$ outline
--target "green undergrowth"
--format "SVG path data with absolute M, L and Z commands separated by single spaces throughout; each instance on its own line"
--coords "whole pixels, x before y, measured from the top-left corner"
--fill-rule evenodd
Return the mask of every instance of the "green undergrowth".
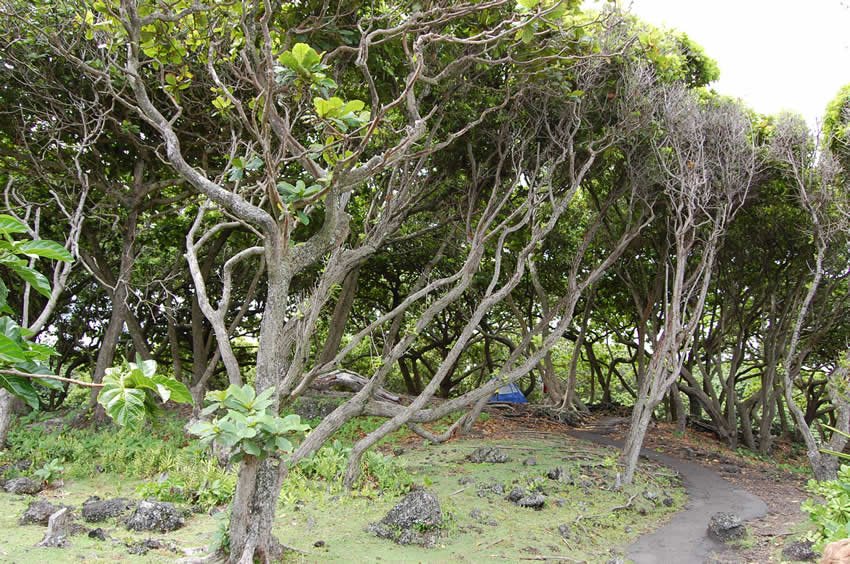
M 458 440 L 448 444 L 419 447 L 400 455 L 414 481 L 437 494 L 448 521 L 438 546 L 430 549 L 396 545 L 363 532 L 370 522 L 378 521 L 399 499 L 372 491 L 346 496 L 317 492 L 313 496 L 282 501 L 275 533 L 300 552 L 289 552 L 289 562 L 353 561 L 376 562 L 498 562 L 552 558 L 604 563 L 640 534 L 654 528 L 682 507 L 685 497 L 677 478 L 663 467 L 643 464 L 633 485 L 614 492 L 616 452 L 566 438 L 554 442 L 542 439 L 503 441 Z M 545 507 L 539 511 L 518 507 L 504 498 L 516 486 L 529 490 L 541 489 L 547 496 Z M 504 464 L 473 464 L 465 457 L 479 446 L 502 446 L 512 459 Z M 573 479 L 573 485 L 546 478 L 547 472 L 560 465 Z M 500 484 L 504 494 L 491 493 L 493 485 Z M 535 458 L 535 465 L 523 465 L 528 458 Z
M 332 442 L 291 471 L 282 488 L 274 534 L 295 550 L 286 557 L 292 562 L 380 562 L 512 561 L 550 557 L 605 562 L 643 532 L 656 527 L 683 504 L 683 490 L 668 469 L 643 464 L 634 485 L 615 491 L 616 452 L 570 438 L 491 441 L 465 439 L 435 446 L 400 433 L 363 457 L 362 479 L 350 494 L 341 487 L 351 444 L 380 424 L 381 419 L 363 418 L 351 422 Z M 130 533 L 117 521 L 103 526 L 114 540 L 105 542 L 75 535 L 70 549 L 37 549 L 33 546 L 43 535 L 44 527 L 16 525 L 31 498 L 0 494 L 0 504 L 6 509 L 0 517 L 0 561 L 101 562 L 171 562 L 183 555 L 157 549 L 143 556 L 128 555 L 126 544 L 146 538 L 170 539 L 182 548 L 211 547 L 226 515 L 222 510 L 232 495 L 236 479 L 234 470 L 221 468 L 214 457 L 183 433 L 183 421 L 172 415 L 136 432 L 113 428 L 64 430 L 55 425 L 45 426 L 34 416 L 19 423 L 10 438 L 11 446 L 0 458 L 0 462 L 33 461 L 29 469 L 11 470 L 8 475 L 33 475 L 36 470 L 57 460 L 62 469 L 54 487 L 39 495 L 52 501 L 79 507 L 90 495 L 170 500 L 191 513 L 185 528 L 167 535 Z M 365 532 L 366 527 L 379 519 L 414 486 L 426 487 L 439 497 L 446 520 L 437 546 L 431 549 L 398 545 Z M 546 506 L 540 511 L 518 507 L 505 498 L 514 486 L 546 494 Z M 465 457 L 480 446 L 500 446 L 512 459 L 505 464 L 471 463 Z M 549 479 L 546 473 L 559 466 L 570 479 L 559 481 Z M 438 433 L 450 423 L 448 419 L 431 428 Z M 535 464 L 523 464 L 533 457 Z
M 172 412 L 136 430 L 109 426 L 102 428 L 72 428 L 73 413 L 68 413 L 63 417 L 52 414 L 34 414 L 21 418 L 10 433 L 8 450 L 0 454 L 0 464 L 9 464 L 22 460 L 29 461 L 32 465 L 27 469 L 9 468 L 5 477 L 31 476 L 40 469 L 56 463 L 62 467 L 60 478 L 67 480 L 84 480 L 113 475 L 131 477 L 138 482 L 136 496 L 186 504 L 207 510 L 230 503 L 236 484 L 235 467 L 223 468 L 211 452 L 184 432 L 185 421 Z M 303 489 L 318 489 L 340 493 L 349 450 L 354 442 L 381 424 L 381 418 L 358 418 L 351 421 L 337 433 L 337 438 L 293 469 L 281 495 L 285 499 L 296 498 Z M 359 489 L 366 491 L 374 489 L 395 493 L 407 492 L 412 482 L 410 476 L 392 458 L 377 451 L 369 451 L 363 456 Z M 386 445 L 406 435 L 400 434 L 386 438 Z

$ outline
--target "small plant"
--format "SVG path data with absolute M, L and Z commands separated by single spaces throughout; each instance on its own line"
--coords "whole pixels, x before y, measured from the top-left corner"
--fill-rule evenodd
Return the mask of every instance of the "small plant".
M 273 414 L 270 409 L 274 403 L 273 397 L 275 388 L 269 388 L 258 394 L 249 384 L 240 387 L 233 385 L 222 391 L 211 391 L 205 396 L 210 405 L 203 411 L 203 415 L 212 415 L 223 410 L 224 415 L 211 421 L 202 421 L 195 424 L 188 430 L 200 438 L 201 444 L 206 445 L 216 441 L 231 450 L 231 460 L 238 462 L 246 456 L 261 458 L 281 452 L 288 453 L 294 449 L 288 437 L 309 431 L 309 426 L 301 423 L 300 416 L 293 414 L 282 417 Z
M 213 533 L 210 549 L 212 554 L 227 554 L 230 548 L 229 526 L 230 518 L 230 511 L 224 511 L 215 515 L 216 527 Z
M 62 466 L 59 458 L 55 458 L 50 461 L 34 472 L 34 475 L 40 479 L 45 484 L 51 484 L 60 477 L 64 470 L 64 466 Z
M 816 550 L 820 550 L 828 543 L 850 537 L 850 465 L 841 465 L 836 480 L 824 481 L 819 482 L 814 480 L 809 481 L 806 488 L 809 492 L 821 499 L 809 499 L 803 502 L 801 509 L 808 514 L 811 522 L 815 525 L 816 529 L 807 536 L 814 544 Z M 824 453 L 833 455 L 844 460 L 849 460 L 850 456 L 844 453 L 821 449 Z M 850 438 L 847 434 L 835 428 L 824 425 L 827 429 Z

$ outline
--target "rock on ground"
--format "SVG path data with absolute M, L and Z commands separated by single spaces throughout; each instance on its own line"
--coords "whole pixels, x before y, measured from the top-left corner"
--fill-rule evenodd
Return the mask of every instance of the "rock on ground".
M 508 455 L 498 448 L 494 447 L 480 447 L 468 456 L 468 460 L 475 463 L 504 463 L 509 461 Z
M 559 466 L 553 469 L 548 471 L 546 475 L 548 479 L 561 482 L 572 486 L 574 480 L 569 473 L 564 471 L 563 467 Z
M 538 510 L 544 508 L 546 497 L 540 493 L 531 493 L 520 487 L 515 487 L 508 495 L 505 499 L 521 507 L 533 508 Z
M 49 517 L 47 531 L 43 539 L 35 546 L 42 547 L 56 547 L 63 548 L 69 546 L 68 537 L 72 534 L 73 519 L 69 508 L 63 507 Z
M 540 510 L 544 507 L 546 498 L 544 495 L 538 493 L 525 496 L 518 500 L 515 504 L 521 507 L 531 508 L 536 510 Z
M 124 545 L 128 548 L 128 553 L 132 555 L 146 555 L 151 550 L 158 550 L 165 549 L 175 553 L 179 552 L 176 546 L 170 542 L 151 538 Z
M 34 495 L 42 491 L 43 487 L 41 483 L 28 478 L 23 477 L 21 478 L 16 478 L 6 481 L 4 488 L 7 493 L 16 494 Z
M 146 500 L 139 503 L 134 512 L 127 521 L 126 525 L 129 530 L 142 531 L 157 531 L 164 533 L 180 529 L 185 523 L 182 514 L 171 503 Z
M 435 495 L 423 489 L 418 489 L 411 492 L 389 511 L 385 517 L 378 522 L 370 525 L 367 530 L 381 538 L 389 538 L 400 545 L 414 544 L 426 547 L 433 547 L 436 543 L 443 520 L 441 508 L 438 500 Z
M 54 505 L 46 500 L 37 500 L 30 503 L 25 512 L 19 521 L 20 525 L 36 524 L 38 525 L 47 526 L 51 515 L 58 511 L 63 507 Z
M 746 529 L 740 518 L 732 513 L 721 512 L 713 514 L 710 520 L 708 528 L 708 532 L 711 537 L 722 542 L 726 542 L 743 539 L 746 535 Z
M 82 516 L 85 521 L 90 522 L 102 522 L 108 519 L 113 518 L 120 517 L 128 513 L 133 506 L 133 502 L 125 498 L 118 498 L 103 500 L 96 496 L 85 501 L 82 506 Z
M 528 495 L 526 491 L 522 488 L 517 486 L 513 488 L 506 498 L 509 501 L 516 503 L 524 497 Z
M 98 540 L 103 541 L 107 540 L 107 536 L 105 531 L 99 527 L 89 531 L 87 534 L 89 538 Z
M 489 482 L 491 483 L 481 484 L 478 488 L 477 493 L 479 497 L 486 497 L 493 494 L 500 495 L 504 495 L 505 489 L 503 484 L 496 482 Z
M 795 541 L 786 546 L 782 551 L 782 556 L 784 560 L 797 561 L 814 561 L 818 555 L 813 549 L 813 542 L 805 540 L 803 541 Z

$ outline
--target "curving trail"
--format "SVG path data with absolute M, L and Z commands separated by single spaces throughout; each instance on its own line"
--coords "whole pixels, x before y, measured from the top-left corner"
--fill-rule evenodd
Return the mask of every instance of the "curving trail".
M 725 547 L 709 538 L 706 531 L 710 517 L 716 512 L 732 512 L 745 521 L 765 516 L 767 507 L 763 500 L 745 490 L 736 487 L 714 471 L 703 466 L 644 449 L 641 454 L 652 460 L 658 462 L 679 472 L 688 495 L 688 500 L 683 510 L 676 514 L 671 521 L 654 532 L 641 537 L 627 548 L 627 557 L 638 564 L 700 564 L 711 561 L 712 553 L 721 552 Z M 622 447 L 622 442 L 603 435 L 606 431 L 612 433 L 618 420 L 601 421 L 594 432 L 577 430 L 569 431 L 570 435 L 602 445 Z

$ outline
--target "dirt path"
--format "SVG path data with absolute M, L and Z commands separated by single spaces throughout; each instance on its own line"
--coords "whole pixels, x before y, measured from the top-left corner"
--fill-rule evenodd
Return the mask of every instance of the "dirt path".
M 725 550 L 723 546 L 709 538 L 706 533 L 710 517 L 716 512 L 731 512 L 746 520 L 759 518 L 765 515 L 768 509 L 763 500 L 723 479 L 718 473 L 701 465 L 644 449 L 642 454 L 679 472 L 687 491 L 689 499 L 684 509 L 668 523 L 653 533 L 642 537 L 627 549 L 627 557 L 638 564 L 664 564 L 675 563 L 700 564 L 714 561 L 712 554 Z M 599 444 L 620 447 L 622 442 L 605 435 L 617 431 L 622 421 L 617 419 L 599 421 L 590 431 L 574 430 L 568 434 Z

